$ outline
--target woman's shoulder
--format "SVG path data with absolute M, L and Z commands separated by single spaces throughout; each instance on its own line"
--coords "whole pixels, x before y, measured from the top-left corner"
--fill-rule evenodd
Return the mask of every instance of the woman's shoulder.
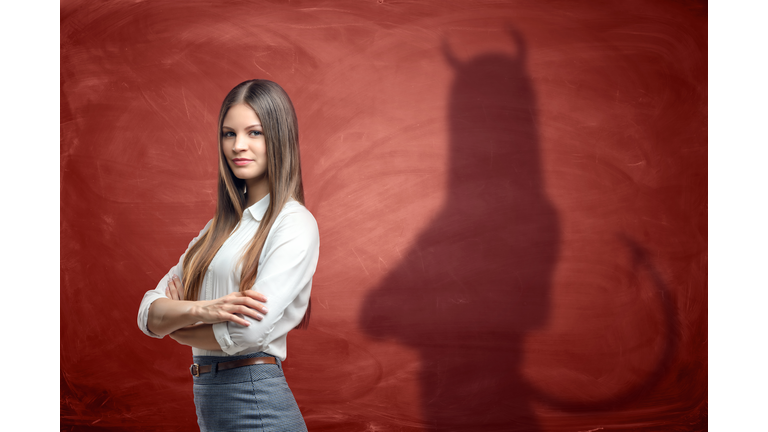
M 318 229 L 316 220 L 310 211 L 303 205 L 294 199 L 290 199 L 284 206 L 280 213 L 278 214 L 275 225 L 289 227 L 292 229 L 300 229 L 304 231 L 314 232 L 316 233 Z
M 209 230 L 212 224 L 213 220 L 213 218 L 211 218 L 199 232 L 198 237 L 202 236 L 203 234 Z
M 190 242 L 188 246 L 188 248 L 192 247 L 209 229 L 213 221 L 213 218 L 211 218 L 199 232 L 198 235 L 193 238 Z
M 310 220 L 316 223 L 314 216 L 312 214 L 304 205 L 293 199 L 290 199 L 284 206 L 280 213 L 278 215 L 278 220 L 286 218 L 291 219 Z

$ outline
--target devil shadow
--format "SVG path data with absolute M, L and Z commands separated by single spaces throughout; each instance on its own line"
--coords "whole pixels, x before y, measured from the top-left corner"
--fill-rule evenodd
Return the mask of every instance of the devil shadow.
M 421 381 L 423 408 L 430 430 L 486 430 L 538 430 L 530 406 L 530 394 L 520 375 L 523 336 L 547 322 L 549 292 L 559 244 L 558 215 L 543 190 L 540 158 L 536 100 L 526 69 L 526 49 L 522 37 L 513 31 L 518 55 L 486 54 L 465 62 L 457 60 L 446 45 L 443 52 L 456 73 L 450 93 L 448 120 L 450 131 L 450 166 L 446 203 L 404 256 L 399 267 L 390 272 L 366 300 L 361 316 L 361 326 L 371 337 L 392 338 L 419 351 L 422 359 Z
M 428 431 L 540 431 L 531 405 L 535 400 L 566 411 L 591 411 L 613 409 L 638 399 L 663 378 L 665 367 L 673 357 L 678 327 L 669 291 L 653 268 L 646 251 L 631 240 L 621 236 L 633 256 L 635 268 L 646 270 L 660 298 L 666 298 L 663 309 L 669 335 L 662 359 L 647 379 L 606 399 L 587 402 L 565 400 L 532 387 L 520 373 L 525 334 L 548 324 L 551 283 L 557 260 L 560 240 L 560 226 L 557 212 L 546 195 L 542 179 L 536 97 L 526 69 L 526 44 L 519 32 L 509 30 L 517 50 L 516 55 L 487 54 L 462 62 L 444 44 L 443 53 L 455 72 L 449 101 L 450 163 L 446 203 L 403 256 L 402 263 L 389 273 L 366 299 L 360 317 L 361 328 L 371 337 L 393 339 L 418 351 L 421 358 L 420 382 L 423 413 Z

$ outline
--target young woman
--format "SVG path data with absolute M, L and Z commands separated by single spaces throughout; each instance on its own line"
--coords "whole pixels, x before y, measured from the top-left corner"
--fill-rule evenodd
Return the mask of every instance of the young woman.
M 297 120 L 290 98 L 277 83 L 264 80 L 251 80 L 237 85 L 225 98 L 219 114 L 218 200 L 215 215 L 191 242 L 187 250 L 155 289 L 145 293 L 138 314 L 138 325 L 145 334 L 158 338 L 168 335 L 177 342 L 192 347 L 193 361 L 190 371 L 193 376 L 194 401 L 201 431 L 306 431 L 304 421 L 283 375 L 282 362 L 286 357 L 286 338 L 289 330 L 308 324 L 311 286 L 319 255 L 319 236 L 316 221 L 304 205 L 299 153 Z

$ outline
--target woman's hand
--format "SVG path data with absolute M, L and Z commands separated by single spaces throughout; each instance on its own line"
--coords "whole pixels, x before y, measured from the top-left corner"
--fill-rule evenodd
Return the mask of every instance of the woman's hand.
M 183 286 L 181 282 L 178 277 L 174 274 L 169 280 L 165 293 L 168 298 L 172 300 L 181 300 L 181 294 L 183 291 Z
M 206 301 L 199 301 L 194 310 L 194 314 L 204 323 L 211 324 L 226 321 L 230 321 L 245 326 L 251 325 L 248 321 L 235 315 L 237 313 L 248 316 L 260 321 L 264 318 L 258 311 L 266 314 L 268 310 L 261 302 L 266 302 L 266 297 L 262 294 L 252 290 L 246 290 L 248 291 L 231 293 L 223 297 L 214 300 Z
M 245 326 L 251 325 L 248 321 L 235 315 L 237 313 L 249 316 L 259 321 L 264 318 L 259 312 L 266 314 L 268 310 L 262 303 L 267 301 L 266 297 L 262 294 L 252 290 L 232 293 L 218 299 L 207 301 L 198 301 L 193 308 L 193 313 L 202 322 L 208 324 L 213 324 L 218 322 L 229 321 Z M 173 275 L 169 281 L 166 291 L 166 295 L 169 299 L 176 300 L 181 300 L 181 294 L 183 291 L 183 285 L 177 276 Z

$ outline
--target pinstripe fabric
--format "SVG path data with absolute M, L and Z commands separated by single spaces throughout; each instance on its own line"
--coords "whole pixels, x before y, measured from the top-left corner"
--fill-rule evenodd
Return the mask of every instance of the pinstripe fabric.
M 256 431 L 261 432 L 278 432 L 307 431 L 305 424 L 295 400 L 285 380 L 280 358 L 277 365 L 267 364 L 254 365 L 221 371 L 214 367 L 211 372 L 193 378 L 194 399 L 199 427 L 202 432 Z M 202 365 L 215 365 L 216 363 L 254 357 L 267 357 L 271 355 L 260 352 L 237 356 L 193 356 L 193 362 Z

